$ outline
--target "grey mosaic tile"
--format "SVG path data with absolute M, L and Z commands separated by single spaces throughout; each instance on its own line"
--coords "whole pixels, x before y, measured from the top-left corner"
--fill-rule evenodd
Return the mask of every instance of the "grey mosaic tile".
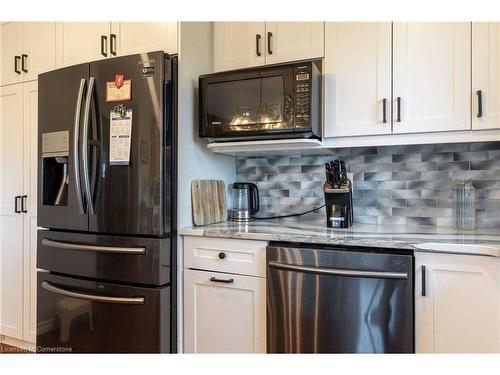
M 454 153 L 454 160 L 457 161 L 471 161 L 488 160 L 488 153 L 485 151 L 473 151 L 471 152 L 458 152 Z
M 399 199 L 418 198 L 422 195 L 421 194 L 420 190 L 393 190 L 392 193 L 392 198 Z
M 294 212 L 301 212 L 323 205 L 324 162 L 338 158 L 346 161 L 349 173 L 353 173 L 353 197 L 355 221 L 373 224 L 395 224 L 448 226 L 453 224 L 453 192 L 458 180 L 472 179 L 475 187 L 478 201 L 478 226 L 491 227 L 500 227 L 500 142 L 427 145 L 390 146 L 336 149 L 333 156 L 316 155 L 306 155 L 236 158 L 236 176 L 239 181 L 255 181 L 260 189 L 262 212 L 276 214 Z M 307 215 L 318 218 L 324 216 L 325 209 Z
M 452 162 L 439 162 L 437 165 L 437 169 L 440 171 L 445 170 L 449 171 L 464 170 L 469 170 L 471 165 L 472 164 L 468 161 L 456 161 Z
M 422 156 L 419 152 L 414 154 L 398 154 L 392 155 L 392 161 L 395 162 L 421 162 L 422 160 Z
M 422 161 L 425 162 L 445 162 L 452 161 L 454 160 L 454 153 L 448 152 L 445 152 L 441 153 L 426 153 L 422 154 Z M 465 160 L 463 159 L 456 159 L 459 160 Z
M 404 171 L 402 172 L 392 172 L 392 177 L 391 175 L 392 180 L 401 181 L 415 180 L 419 180 L 421 177 L 421 172 L 409 171 Z
M 364 175 L 364 179 L 367 181 L 387 181 L 392 179 L 392 172 L 365 172 Z

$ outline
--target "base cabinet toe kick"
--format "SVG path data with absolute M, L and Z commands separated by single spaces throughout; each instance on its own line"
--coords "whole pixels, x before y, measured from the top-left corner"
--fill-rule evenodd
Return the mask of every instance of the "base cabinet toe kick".
M 189 353 L 500 353 L 500 258 L 491 256 L 343 246 L 318 245 L 195 236 L 184 236 L 183 247 L 184 260 L 183 269 L 184 292 L 183 299 L 184 352 Z

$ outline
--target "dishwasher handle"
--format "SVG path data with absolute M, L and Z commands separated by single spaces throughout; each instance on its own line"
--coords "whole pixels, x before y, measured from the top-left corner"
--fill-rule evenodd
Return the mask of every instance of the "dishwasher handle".
M 326 268 L 316 267 L 297 265 L 286 264 L 272 261 L 268 261 L 268 265 L 275 268 L 294 271 L 328 275 L 337 276 L 363 277 L 368 278 L 375 278 L 398 279 L 408 279 L 408 272 L 397 272 L 377 271 L 355 270 L 331 268 Z

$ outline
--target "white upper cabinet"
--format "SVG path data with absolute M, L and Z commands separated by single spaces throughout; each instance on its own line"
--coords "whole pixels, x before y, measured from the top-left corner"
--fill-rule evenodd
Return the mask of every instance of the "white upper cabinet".
M 37 79 L 39 74 L 56 68 L 56 22 L 12 22 L 1 25 L 2 37 L 1 85 L 17 83 L 29 81 Z
M 125 55 L 162 50 L 170 54 L 177 53 L 177 22 L 112 22 L 112 28 L 113 34 L 116 35 L 117 51 L 117 55 Z M 114 49 L 114 45 L 109 48 Z
M 57 24 L 58 29 L 57 34 L 57 62 L 58 66 L 67 66 L 76 64 L 105 58 L 111 56 L 111 51 L 109 46 L 111 30 L 111 22 L 62 22 Z
M 25 73 L 25 81 L 29 81 L 38 79 L 38 74 L 55 69 L 56 67 L 56 22 L 26 22 L 24 25 L 24 49 L 26 56 L 25 61 L 27 73 Z
M 265 22 L 215 22 L 213 31 L 214 35 L 214 70 L 217 71 L 234 69 L 261 65 L 265 64 L 266 45 L 265 28 Z
M 467 130 L 471 128 L 470 111 L 470 94 L 471 24 L 464 22 L 459 23 L 421 22 L 400 23 L 396 22 L 393 25 L 393 99 L 394 133 L 410 133 L 459 130 Z
M 419 253 L 418 251 L 415 255 L 415 340 L 417 353 L 499 353 L 499 258 L 482 256 Z
M 66 66 L 96 60 L 131 54 L 163 50 L 168 53 L 177 53 L 177 22 L 64 22 L 58 23 L 57 40 L 58 51 L 57 66 Z
M 21 82 L 23 79 L 21 69 L 21 56 L 23 53 L 23 23 L 17 22 L 2 24 L 1 29 L 1 84 L 3 85 Z
M 325 57 L 323 66 L 325 91 L 324 96 L 324 137 L 334 137 L 368 135 L 391 134 L 391 22 L 373 23 L 326 22 L 325 27 Z
M 485 23 L 472 23 L 472 129 L 489 129 L 500 128 L 500 23 Z
M 324 56 L 324 22 L 266 22 L 266 63 L 269 64 L 298 60 L 316 58 L 320 58 Z
M 267 64 L 280 63 L 305 59 L 320 58 L 324 56 L 324 22 L 214 22 L 214 71 L 237 69 Z

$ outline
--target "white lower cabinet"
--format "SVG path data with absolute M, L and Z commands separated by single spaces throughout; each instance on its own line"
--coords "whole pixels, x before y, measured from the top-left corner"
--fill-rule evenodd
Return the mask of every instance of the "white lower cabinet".
M 185 353 L 266 353 L 266 337 L 265 324 L 266 320 L 265 303 L 265 278 L 193 270 L 186 270 L 184 277 L 184 295 Z
M 267 242 L 261 241 L 195 237 L 185 236 L 184 241 L 184 282 L 183 293 L 184 309 L 183 313 L 184 337 L 184 353 L 266 353 L 266 303 L 265 254 Z
M 484 256 L 477 256 L 423 253 L 417 252 L 415 256 L 415 329 L 416 353 L 498 353 L 500 341 L 499 334 L 500 315 L 499 308 L 499 262 L 498 258 Z

